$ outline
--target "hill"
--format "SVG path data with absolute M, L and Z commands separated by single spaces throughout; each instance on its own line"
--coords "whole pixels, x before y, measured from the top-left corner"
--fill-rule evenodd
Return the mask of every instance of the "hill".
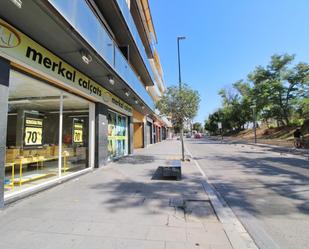
M 259 143 L 262 143 L 278 145 L 290 147 L 294 146 L 293 145 L 294 138 L 293 136 L 293 132 L 298 128 L 296 127 L 290 126 L 288 127 L 266 128 L 257 128 L 257 138 Z M 239 133 L 232 136 L 232 138 L 234 138 L 244 140 L 254 140 L 254 133 L 252 129 L 248 129 L 240 132 Z M 305 143 L 305 147 L 308 148 L 309 146 L 309 126 L 306 121 L 305 123 L 301 130 L 304 137 Z

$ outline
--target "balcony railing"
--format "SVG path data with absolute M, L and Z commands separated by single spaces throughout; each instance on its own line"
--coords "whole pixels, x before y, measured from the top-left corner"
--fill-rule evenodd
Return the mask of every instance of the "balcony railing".
M 114 70 L 143 101 L 154 111 L 154 103 L 152 99 L 142 83 L 134 72 L 130 65 L 104 27 L 84 0 L 73 0 L 69 1 L 57 0 L 48 0 L 57 10 L 92 47 Z
M 134 21 L 128 6 L 126 0 L 118 0 L 116 1 L 120 9 L 125 20 L 137 46 L 140 53 L 143 59 L 149 73 L 154 83 L 154 77 L 152 69 L 148 60 L 148 59 L 144 46 L 140 37 Z

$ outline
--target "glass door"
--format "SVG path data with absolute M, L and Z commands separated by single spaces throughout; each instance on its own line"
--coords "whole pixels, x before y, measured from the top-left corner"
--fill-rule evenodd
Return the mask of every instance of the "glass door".
M 108 116 L 108 149 L 109 159 L 117 158 L 128 154 L 128 130 L 127 117 L 118 113 L 111 111 L 109 111 Z

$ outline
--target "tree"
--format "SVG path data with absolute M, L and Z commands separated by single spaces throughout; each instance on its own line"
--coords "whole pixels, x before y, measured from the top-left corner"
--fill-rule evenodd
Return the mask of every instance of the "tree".
M 299 63 L 291 69 L 289 66 L 294 60 L 295 56 L 293 55 L 283 54 L 285 55 L 273 55 L 271 58 L 270 64 L 265 67 L 259 66 L 253 72 L 248 75 L 248 79 L 252 82 L 253 88 L 253 98 L 255 101 L 257 106 L 257 110 L 263 112 L 268 116 L 275 118 L 280 125 L 289 125 L 291 113 L 293 109 L 293 103 L 295 99 L 301 99 L 301 91 L 308 86 L 309 74 L 309 65 L 305 63 Z
M 223 130 L 226 132 L 238 130 L 239 131 L 243 128 L 245 123 L 251 118 L 250 105 L 250 99 L 247 94 L 246 91 L 250 92 L 248 86 L 244 82 L 240 81 L 233 84 L 233 88 L 225 88 L 220 90 L 219 93 L 222 99 L 222 108 L 220 108 L 220 121 L 223 126 Z
M 218 110 L 212 114 L 209 115 L 207 120 L 205 120 L 205 130 L 206 130 L 213 134 L 219 134 L 219 132 L 218 123 L 220 122 L 225 124 L 223 126 L 225 127 L 226 125 L 223 112 L 222 109 L 220 109 Z
M 193 125 L 193 130 L 196 130 L 198 132 L 202 132 L 203 128 L 201 123 L 199 122 L 195 122 Z
M 179 127 L 181 132 L 182 158 L 184 162 L 184 152 L 183 129 L 183 125 L 186 121 L 191 120 L 196 116 L 198 109 L 200 101 L 200 97 L 197 91 L 193 90 L 187 84 L 183 84 L 181 89 L 175 86 L 168 87 L 166 92 L 158 102 L 157 101 L 156 108 L 159 110 L 161 114 L 166 116 L 170 118 L 173 125 L 173 127 Z
M 260 66 L 256 67 L 254 71 L 249 74 L 246 80 L 241 80 L 236 82 L 229 88 L 222 89 L 218 92 L 222 99 L 222 107 L 216 112 L 210 115 L 205 125 L 210 131 L 215 132 L 218 121 L 222 122 L 225 131 L 242 129 L 247 122 L 253 120 L 252 113 L 252 105 L 256 106 L 255 110 L 258 119 L 262 120 L 269 126 L 269 120 L 276 120 L 278 126 L 289 125 L 292 121 L 297 124 L 301 124 L 308 118 L 309 104 L 309 65 L 305 63 L 301 62 L 297 64 L 293 64 L 295 56 L 286 54 L 280 55 L 275 54 L 271 58 L 270 63 L 264 67 Z M 220 121 L 216 120 L 220 115 Z

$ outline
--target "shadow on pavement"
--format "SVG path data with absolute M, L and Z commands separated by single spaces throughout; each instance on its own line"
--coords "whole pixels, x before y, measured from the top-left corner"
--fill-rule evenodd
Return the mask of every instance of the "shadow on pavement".
M 259 183 L 257 187 L 256 181 L 252 181 L 252 187 L 250 181 L 245 183 L 239 180 L 234 183 L 228 182 L 222 178 L 216 176 L 215 183 L 215 187 L 228 202 L 233 206 L 255 213 L 259 213 L 259 211 L 251 205 L 247 200 L 248 192 L 253 191 L 252 195 L 258 195 L 258 191 L 266 190 L 271 191 L 285 198 L 291 199 L 291 207 L 278 206 L 278 202 L 271 202 L 271 198 L 268 202 L 260 204 L 268 207 L 264 209 L 263 215 L 282 215 L 289 214 L 292 209 L 288 209 L 293 206 L 298 209 L 298 211 L 304 214 L 309 214 L 308 193 L 309 195 L 309 177 L 301 173 L 293 171 L 293 168 L 309 170 L 308 161 L 294 158 L 266 157 L 255 159 L 249 159 L 245 157 L 237 157 L 217 156 L 212 160 L 221 160 L 227 162 L 236 163 L 244 168 L 241 170 L 248 175 L 277 176 L 284 179 L 279 182 L 281 183 L 272 183 L 265 178 L 258 179 Z M 269 194 L 276 198 L 276 196 L 270 192 Z
M 186 201 L 208 201 L 207 195 L 201 191 L 201 181 L 199 177 L 195 178 L 190 178 L 190 182 L 171 180 L 173 181 L 153 181 L 143 182 L 131 181 L 130 179 L 96 184 L 91 185 L 90 188 L 101 192 L 102 198 L 102 205 L 109 209 L 112 212 L 130 211 L 130 209 L 135 210 L 139 210 L 139 208 L 150 215 L 164 213 L 171 208 L 173 211 L 175 207 L 184 208 L 183 206 Z M 205 218 L 205 214 L 203 214 L 203 218 Z
M 116 164 L 133 164 L 135 165 L 140 164 L 144 164 L 151 163 L 156 159 L 155 156 L 143 155 L 135 155 L 133 156 L 128 156 L 121 158 L 117 160 L 114 160 L 118 163 Z

